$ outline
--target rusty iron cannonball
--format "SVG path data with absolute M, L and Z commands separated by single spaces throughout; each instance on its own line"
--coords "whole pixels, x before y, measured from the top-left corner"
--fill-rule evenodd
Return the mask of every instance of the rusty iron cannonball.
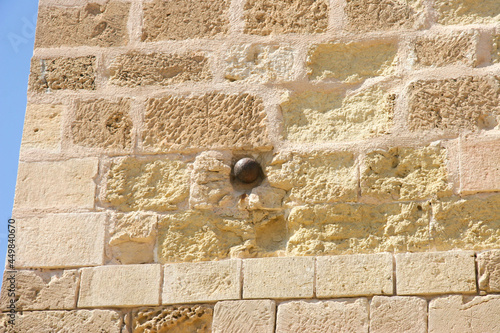
M 243 158 L 238 160 L 234 166 L 233 171 L 234 175 L 237 179 L 243 183 L 249 184 L 254 182 L 258 180 L 262 173 L 262 170 L 260 164 L 252 158 Z

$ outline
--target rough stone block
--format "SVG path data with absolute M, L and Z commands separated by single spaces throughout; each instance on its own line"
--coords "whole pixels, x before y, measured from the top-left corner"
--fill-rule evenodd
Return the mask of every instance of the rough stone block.
M 494 140 L 486 140 L 476 141 L 462 140 L 460 148 L 460 193 L 465 194 L 479 192 L 487 192 L 500 191 L 500 139 Z
M 230 1 L 226 0 L 184 0 L 180 1 L 174 0 L 153 0 L 155 1 L 145 3 L 143 12 L 144 22 L 142 41 L 150 42 L 169 39 L 178 40 L 196 38 L 205 38 L 225 34 L 228 30 L 229 21 L 228 14 Z
M 185 332 L 208 333 L 212 333 L 212 323 L 213 311 L 212 307 L 205 305 L 194 305 L 190 306 L 172 306 L 157 308 L 144 308 L 132 311 L 132 325 L 131 332 L 137 333 L 148 332 L 165 332 L 180 333 Z
M 313 298 L 314 266 L 314 258 L 310 257 L 282 257 L 280 258 L 266 258 L 248 259 L 244 260 L 243 275 L 243 298 Z
M 427 333 L 427 300 L 416 297 L 392 297 L 376 296 L 372 298 L 370 306 L 370 333 L 384 333 L 388 332 L 395 333 Z
M 78 307 L 124 307 L 154 305 L 159 305 L 160 299 L 161 265 L 155 264 L 145 264 L 141 265 L 113 265 L 82 269 L 80 290 L 79 294 Z
M 59 147 L 61 140 L 61 121 L 63 110 L 63 105 L 39 104 L 32 104 L 28 103 L 25 117 L 22 141 L 21 149 L 56 149 Z
M 482 24 L 495 23 L 500 22 L 500 3 L 495 0 L 468 1 L 458 0 L 436 0 L 434 7 L 438 17 L 438 23 L 446 25 Z
M 243 300 L 241 301 L 229 301 L 219 302 L 215 305 L 213 329 L 213 333 L 235 333 L 242 332 L 265 333 L 273 333 L 275 325 L 276 303 L 271 300 Z
M 398 295 L 424 295 L 444 293 L 472 293 L 476 292 L 475 262 L 474 256 L 474 252 L 468 251 L 453 251 L 451 252 L 409 253 L 396 254 L 396 287 Z
M 393 295 L 393 261 L 392 254 L 386 253 L 384 254 L 369 254 L 320 257 L 316 257 L 316 296 L 320 298 L 334 297 L 369 296 L 378 294 Z
M 240 299 L 241 285 L 240 277 L 241 269 L 241 260 L 225 260 L 223 261 L 217 261 L 194 263 L 185 263 L 169 264 L 165 265 L 164 272 L 162 300 L 163 304 L 190 303 L 211 302 L 221 300 L 225 300 Z
M 496 34 L 495 33 L 492 37 L 492 41 L 491 58 L 492 63 L 499 63 L 500 61 L 500 29 L 497 29 Z
M 293 301 L 280 304 L 278 308 L 276 333 L 282 333 L 309 332 L 311 333 L 334 332 L 351 332 L 368 333 L 369 319 L 369 305 L 366 299 L 361 298 L 357 299 L 347 299 L 343 300 L 311 302 L 299 301 Z
M 478 284 L 480 289 L 489 292 L 500 292 L 500 250 L 492 250 L 477 254 L 478 274 Z

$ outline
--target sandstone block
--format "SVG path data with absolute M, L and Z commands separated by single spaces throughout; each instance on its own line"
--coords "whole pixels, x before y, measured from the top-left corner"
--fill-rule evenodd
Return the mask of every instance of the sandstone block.
M 115 265 L 101 266 L 93 268 L 83 268 L 81 274 L 81 281 L 78 304 L 79 307 L 129 307 L 134 306 L 159 305 L 161 274 L 161 265 L 155 264 L 144 264 L 142 265 Z
M 474 252 L 468 251 L 456 251 L 452 252 L 409 253 L 396 254 L 396 287 L 398 295 L 420 295 L 446 293 L 472 293 L 476 292 L 475 265 Z
M 478 273 L 478 280 L 479 288 L 488 292 L 500 292 L 500 250 L 493 250 L 480 253 L 477 255 Z
M 500 191 L 500 139 L 495 140 L 483 141 L 476 141 L 462 140 L 460 150 L 460 191 L 464 194 L 479 192 L 487 192 Z
M 106 215 L 101 213 L 82 213 L 78 214 L 57 214 L 16 219 L 17 228 L 16 233 L 16 266 L 21 268 L 25 267 L 34 268 L 46 268 L 90 266 L 103 264 L 103 255 L 106 219 Z
M 312 333 L 335 332 L 351 332 L 368 333 L 368 329 L 369 321 L 368 317 L 369 305 L 366 299 L 362 298 L 356 299 L 346 299 L 344 300 L 307 302 L 303 301 L 293 301 L 280 304 L 278 308 L 276 333 L 308 332 Z
M 384 333 L 388 332 L 395 333 L 427 333 L 427 300 L 416 297 L 392 297 L 376 296 L 372 298 L 370 306 L 370 333 Z
M 228 30 L 229 21 L 228 14 L 230 2 L 227 0 L 185 0 L 179 1 L 171 0 L 167 1 L 159 0 L 145 3 L 143 12 L 144 22 L 142 40 L 147 42 L 171 39 L 176 40 L 213 37 L 218 35 L 225 34 Z
M 241 265 L 241 260 L 226 260 L 224 261 L 217 261 L 194 263 L 188 263 L 166 264 L 164 270 L 164 277 L 162 299 L 163 304 L 211 302 L 221 300 L 225 300 L 240 299 L 241 285 L 240 277 Z
M 243 298 L 313 298 L 314 258 L 310 257 L 282 257 L 280 258 L 268 258 L 248 259 L 244 260 L 243 277 Z
M 452 0 L 437 0 L 434 6 L 438 16 L 438 23 L 446 25 L 480 24 L 496 23 L 500 22 L 500 3 L 495 0 L 472 1 Z
M 270 333 L 274 333 L 276 308 L 275 302 L 271 300 L 243 300 L 241 301 L 229 301 L 219 302 L 215 305 L 213 329 L 213 333 L 232 333 L 243 332 Z
M 393 295 L 393 259 L 390 253 L 384 254 L 352 255 L 321 257 L 316 257 L 316 296 L 320 298 L 331 297 L 360 296 L 366 295 L 367 296 L 380 294 Z
M 16 189 L 14 205 L 16 209 L 48 209 L 55 208 L 63 210 L 80 208 L 87 209 L 94 209 L 95 184 L 93 178 L 97 175 L 98 169 L 98 160 L 93 158 L 86 159 L 73 159 L 65 161 L 53 162 L 47 162 L 19 163 L 18 175 Z
M 24 149 L 56 149 L 59 147 L 61 140 L 61 121 L 63 110 L 63 105 L 39 104 L 32 104 L 28 103 L 26 111 L 21 148 Z
M 131 332 L 137 333 L 144 332 L 165 332 L 180 333 L 184 332 L 211 333 L 213 312 L 212 307 L 205 305 L 194 305 L 190 306 L 172 306 L 157 308 L 144 308 L 132 311 L 132 325 Z
M 473 297 L 455 295 L 437 298 L 430 301 L 429 308 L 429 333 L 448 332 L 477 332 L 492 333 L 500 331 L 500 296 L 494 295 Z

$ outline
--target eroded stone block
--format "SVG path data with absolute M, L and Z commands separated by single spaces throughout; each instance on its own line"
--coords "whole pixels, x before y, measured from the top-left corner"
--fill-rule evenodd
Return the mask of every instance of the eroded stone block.
M 460 191 L 464 194 L 479 192 L 487 192 L 500 191 L 500 139 L 492 140 L 486 140 L 462 140 L 460 147 Z
M 276 308 L 275 302 L 271 300 L 242 300 L 240 301 L 227 301 L 219 302 L 215 305 L 213 329 L 213 333 L 234 333 L 243 332 L 270 333 L 274 332 Z
M 370 310 L 370 333 L 384 333 L 388 332 L 395 333 L 427 333 L 427 302 L 425 299 L 416 297 L 405 297 L 397 296 L 393 297 L 375 296 L 371 299 Z
M 500 292 L 500 250 L 492 250 L 477 254 L 478 274 L 478 284 L 480 289 L 489 292 Z
M 438 16 L 438 23 L 446 25 L 481 24 L 496 23 L 500 22 L 500 3 L 495 0 L 470 1 L 456 0 L 436 0 L 434 7 Z
M 205 305 L 193 305 L 191 306 L 172 306 L 157 308 L 144 308 L 136 310 L 132 313 L 132 333 L 150 332 L 167 333 L 181 333 L 185 332 L 208 333 L 212 332 L 212 327 L 213 307 Z
M 23 133 L 21 149 L 56 149 L 59 147 L 61 140 L 61 121 L 63 110 L 63 105 L 39 104 L 32 104 L 28 103 L 26 110 Z

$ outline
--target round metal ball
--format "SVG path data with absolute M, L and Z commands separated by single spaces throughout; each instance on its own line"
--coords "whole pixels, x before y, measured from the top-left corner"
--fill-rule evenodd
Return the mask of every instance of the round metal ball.
M 262 173 L 262 169 L 258 162 L 253 159 L 249 158 L 243 158 L 238 160 L 234 166 L 233 171 L 234 175 L 237 179 L 243 183 L 249 184 L 254 182 L 259 179 Z

